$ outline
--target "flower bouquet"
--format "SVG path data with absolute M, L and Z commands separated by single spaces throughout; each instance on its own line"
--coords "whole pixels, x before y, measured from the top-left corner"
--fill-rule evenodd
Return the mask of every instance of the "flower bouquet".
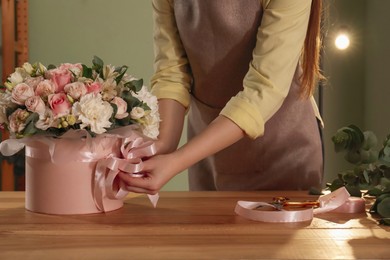
M 3 155 L 12 155 L 26 146 L 26 208 L 32 211 L 53 214 L 81 214 L 96 213 L 114 210 L 123 206 L 122 199 L 127 193 L 123 184 L 117 181 L 115 177 L 120 170 L 134 175 L 142 170 L 142 158 L 155 154 L 152 140 L 158 137 L 159 119 L 157 100 L 143 84 L 143 80 L 127 74 L 128 67 L 107 65 L 99 58 L 95 56 L 90 67 L 83 64 L 64 63 L 57 67 L 52 65 L 46 67 L 40 63 L 26 63 L 9 76 L 0 91 L 0 124 L 10 131 L 10 139 L 3 141 L 0 146 Z

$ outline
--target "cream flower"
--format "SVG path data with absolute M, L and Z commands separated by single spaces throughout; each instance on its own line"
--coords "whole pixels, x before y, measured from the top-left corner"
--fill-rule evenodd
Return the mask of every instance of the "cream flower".
M 111 65 L 105 65 L 103 68 L 103 78 L 106 80 L 112 79 L 116 78 L 119 74 L 118 72 L 115 72 L 115 67 Z
M 158 101 L 156 97 L 151 94 L 148 90 L 146 86 L 143 86 L 141 90 L 137 93 L 133 93 L 133 96 L 146 103 L 151 110 L 147 112 L 143 119 L 138 121 L 140 122 L 143 134 L 154 139 L 156 139 L 159 133 L 159 128 L 160 118 L 158 110 Z
M 7 82 L 5 82 L 5 86 L 10 90 L 11 90 L 17 85 L 21 83 L 23 83 L 24 80 L 28 75 L 24 69 L 20 68 L 16 68 L 15 72 L 10 75 L 7 79 Z
M 141 119 L 141 118 L 145 116 L 145 110 L 141 107 L 136 107 L 132 108 L 132 109 L 130 113 L 130 117 L 135 120 Z
M 77 100 L 87 93 L 87 89 L 83 82 L 75 82 L 65 85 L 64 89 L 65 93 L 66 93 L 74 99 Z
M 106 128 L 108 128 L 113 124 L 109 121 L 113 113 L 113 109 L 111 105 L 107 102 L 102 100 L 102 96 L 99 94 L 90 93 L 82 97 L 79 102 L 76 102 L 73 106 L 72 110 L 72 114 L 77 117 L 81 121 L 80 128 L 84 129 L 89 126 L 91 131 L 97 134 L 101 134 L 106 132 Z
M 115 80 L 113 79 L 109 79 L 105 81 L 102 81 L 102 92 L 101 90 L 103 100 L 107 101 L 111 101 L 112 100 L 117 96 L 118 96 L 117 86 Z
M 23 67 L 24 70 L 31 76 L 33 74 L 34 70 L 33 66 L 29 63 L 27 62 L 25 62 L 22 67 Z
M 24 105 L 25 101 L 30 97 L 34 96 L 34 89 L 30 86 L 24 83 L 19 83 L 19 84 L 15 86 L 12 90 L 11 97 L 12 95 L 12 101 L 17 104 L 20 105 Z
M 15 133 L 19 133 L 24 130 L 25 126 L 26 126 L 25 122 L 29 115 L 29 112 L 23 109 L 18 108 L 17 110 L 16 110 L 10 115 L 9 120 L 9 130 Z
M 57 126 L 59 123 L 59 119 L 55 119 L 53 113 L 50 109 L 46 109 L 44 113 L 40 114 L 39 115 L 39 120 L 35 123 L 35 127 L 42 130 L 46 130 L 51 127 L 57 127 Z

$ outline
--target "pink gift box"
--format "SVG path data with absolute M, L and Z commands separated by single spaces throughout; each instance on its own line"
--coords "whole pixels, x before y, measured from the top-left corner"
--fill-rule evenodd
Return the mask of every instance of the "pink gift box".
M 123 206 L 123 201 L 120 199 L 111 199 L 106 196 L 105 187 L 97 187 L 96 182 L 96 176 L 95 172 L 98 161 L 112 155 L 118 155 L 120 151 L 119 139 L 114 137 L 107 137 L 98 139 L 90 138 L 87 142 L 87 138 L 75 139 L 60 139 L 48 138 L 45 142 L 39 141 L 26 144 L 26 209 L 34 212 L 50 214 L 87 214 L 98 213 L 116 210 Z M 103 204 L 105 209 L 99 208 L 99 204 Z M 98 191 L 95 189 L 102 189 Z

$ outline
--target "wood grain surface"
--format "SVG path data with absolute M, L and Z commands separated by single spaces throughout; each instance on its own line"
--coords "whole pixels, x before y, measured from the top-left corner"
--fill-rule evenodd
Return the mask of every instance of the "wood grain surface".
M 157 208 L 153 208 L 146 196 L 131 194 L 126 198 L 124 207 L 114 212 L 88 215 L 47 215 L 30 212 L 24 209 L 24 192 L 0 192 L 0 259 L 390 259 L 390 227 L 378 225 L 377 220 L 368 213 L 355 214 L 327 213 L 316 216 L 312 221 L 299 223 L 264 223 L 247 220 L 234 214 L 234 208 L 238 200 L 260 201 L 270 201 L 272 197 L 282 195 L 296 201 L 302 201 L 318 197 L 306 195 L 306 192 L 268 191 L 264 192 L 161 192 Z

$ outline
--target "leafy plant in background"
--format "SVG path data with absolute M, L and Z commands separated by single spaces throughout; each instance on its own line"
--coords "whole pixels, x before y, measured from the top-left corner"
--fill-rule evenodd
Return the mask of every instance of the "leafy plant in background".
M 376 150 L 377 144 L 377 136 L 371 131 L 363 131 L 358 127 L 354 125 L 340 128 L 332 138 L 336 152 L 344 152 L 346 161 L 347 161 L 355 166 L 351 169 L 346 170 L 339 173 L 337 178 L 327 185 L 330 190 L 333 191 L 343 186 L 347 189 L 352 196 L 360 197 L 363 195 L 375 196 L 375 201 L 369 212 L 379 214 L 382 218 L 380 222 L 390 226 L 390 135 L 385 139 L 380 150 Z

